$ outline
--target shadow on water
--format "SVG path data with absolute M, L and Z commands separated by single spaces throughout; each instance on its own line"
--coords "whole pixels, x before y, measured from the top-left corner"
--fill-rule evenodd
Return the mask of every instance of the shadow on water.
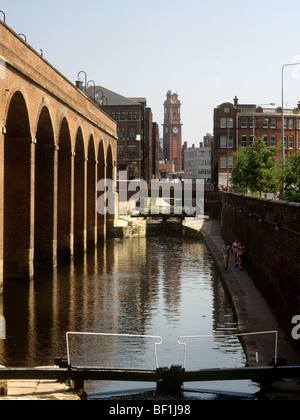
M 39 366 L 52 365 L 55 357 L 66 355 L 66 331 L 98 332 L 120 334 L 154 335 L 163 337 L 163 344 L 159 347 L 158 356 L 159 366 L 183 365 L 183 349 L 177 343 L 177 338 L 182 335 L 219 334 L 236 333 L 237 327 L 232 310 L 216 271 L 213 261 L 204 242 L 200 240 L 162 236 L 121 241 L 110 240 L 104 245 L 69 264 L 63 264 L 53 271 L 37 270 L 33 282 L 6 281 L 4 285 L 3 310 L 6 319 L 7 341 L 0 341 L 0 364 L 8 366 Z M 74 337 L 70 347 L 72 363 L 86 366 L 119 367 L 156 369 L 152 340 L 126 340 L 108 337 L 99 339 Z M 195 340 L 188 343 L 187 369 L 192 369 L 245 366 L 246 359 L 239 340 L 232 337 L 226 340 Z M 256 385 L 246 381 L 242 383 L 210 384 L 191 384 L 190 388 L 195 391 L 185 393 L 186 397 L 192 399 L 208 395 L 200 389 L 221 389 L 215 394 L 217 399 L 223 398 L 224 393 L 238 399 L 239 392 L 248 397 L 258 391 Z M 120 392 L 120 384 L 103 382 L 88 382 L 86 389 L 91 398 Z M 124 384 L 123 393 L 135 389 L 143 391 L 146 384 Z M 139 394 L 144 398 L 157 395 L 152 392 Z

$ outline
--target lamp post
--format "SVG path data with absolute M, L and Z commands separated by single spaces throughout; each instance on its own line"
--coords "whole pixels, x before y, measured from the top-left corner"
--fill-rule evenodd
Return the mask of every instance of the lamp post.
M 0 13 L 2 13 L 3 17 L 3 22 L 6 23 L 6 17 L 5 13 L 1 10 L 0 9 Z
M 77 79 L 78 77 L 78 81 L 76 81 L 76 85 L 79 89 L 81 88 L 81 84 L 82 82 L 80 80 L 80 75 L 82 72 L 85 76 L 85 95 L 87 91 L 87 75 L 85 71 L 80 71 L 78 74 Z
M 289 63 L 291 64 L 286 64 L 282 66 L 282 93 L 281 97 L 282 101 L 282 147 L 281 149 L 282 157 L 283 162 L 285 158 L 285 151 L 284 132 L 284 71 L 285 67 L 292 66 L 300 65 L 300 63 Z
M 88 87 L 88 86 L 91 82 L 94 86 L 94 93 L 93 97 L 94 99 L 94 103 L 96 103 L 96 98 L 95 100 L 96 92 L 96 85 L 94 81 L 92 80 L 91 80 L 87 82 L 86 87 L 87 89 Z

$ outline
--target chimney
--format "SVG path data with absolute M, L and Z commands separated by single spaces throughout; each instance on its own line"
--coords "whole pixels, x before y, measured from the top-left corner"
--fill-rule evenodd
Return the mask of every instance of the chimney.
M 237 96 L 235 96 L 234 101 L 234 106 L 237 106 L 238 104 L 238 102 L 239 100 Z

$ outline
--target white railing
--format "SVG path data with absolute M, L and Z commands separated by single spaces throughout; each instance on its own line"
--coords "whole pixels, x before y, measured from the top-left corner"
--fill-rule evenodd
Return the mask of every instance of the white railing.
M 157 370 L 159 368 L 158 364 L 157 347 L 158 345 L 162 344 L 163 340 L 162 337 L 158 336 L 142 335 L 122 334 L 106 333 L 97 333 L 77 332 L 67 332 L 66 335 L 67 351 L 67 355 L 68 365 L 70 366 L 71 362 L 70 357 L 69 336 L 72 335 L 90 336 L 115 337 L 139 338 L 148 339 L 152 339 L 159 340 L 159 342 L 155 342 L 154 345 L 154 350 L 156 366 Z
M 180 342 L 183 339 L 195 339 L 216 338 L 223 338 L 238 337 L 242 337 L 258 335 L 271 334 L 275 334 L 275 344 L 274 357 L 275 361 L 274 362 L 276 366 L 277 364 L 278 352 L 278 331 L 266 331 L 264 332 L 242 333 L 238 334 L 218 335 L 207 335 L 187 336 L 183 336 L 179 337 L 177 341 L 179 345 L 183 345 L 184 347 L 184 361 L 183 368 L 185 368 L 186 364 L 186 350 L 187 346 L 186 343 Z M 257 352 L 256 357 L 257 358 L 258 357 L 258 353 Z

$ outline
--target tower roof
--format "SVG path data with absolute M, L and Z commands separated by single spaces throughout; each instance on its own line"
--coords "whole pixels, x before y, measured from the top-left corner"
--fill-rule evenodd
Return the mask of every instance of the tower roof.
M 167 96 L 171 96 L 174 95 L 178 96 L 178 93 L 176 89 L 170 89 L 169 91 L 168 89 Z

